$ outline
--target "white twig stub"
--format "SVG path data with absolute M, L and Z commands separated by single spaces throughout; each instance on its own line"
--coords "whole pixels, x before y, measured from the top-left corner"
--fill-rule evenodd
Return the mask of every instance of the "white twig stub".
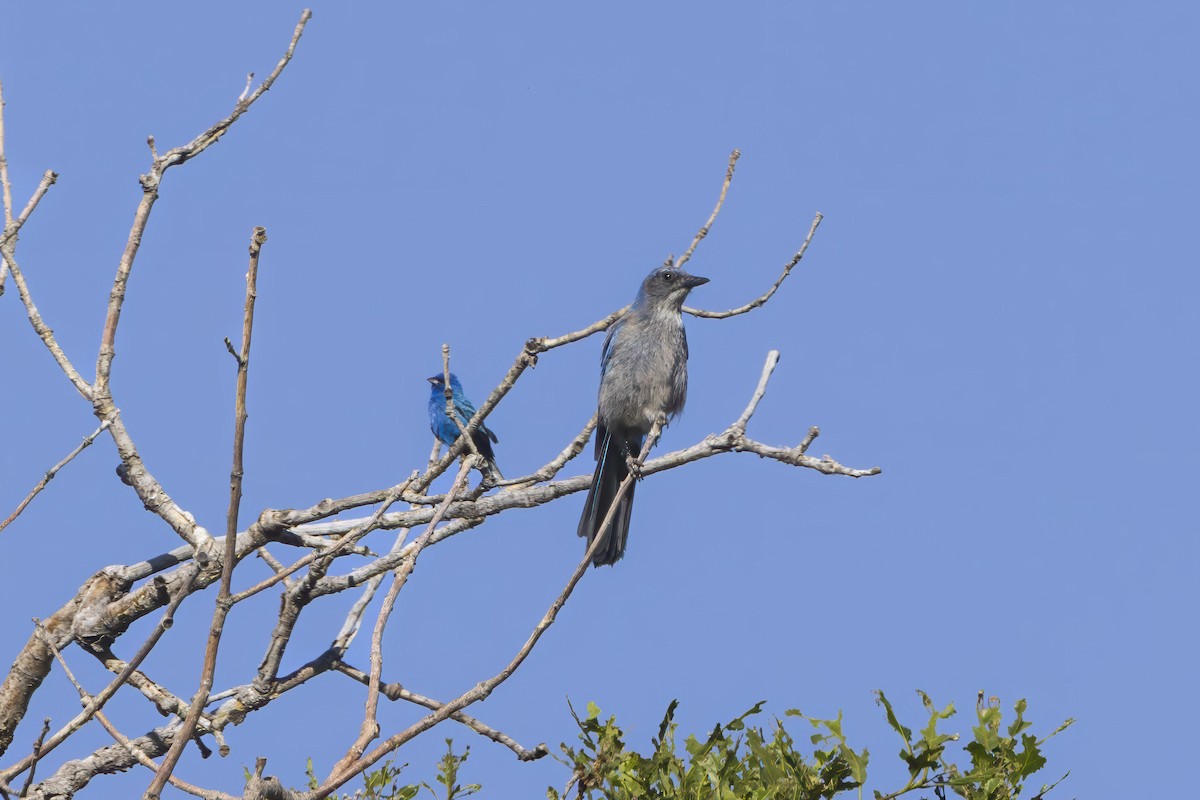
M 236 102 L 241 103 L 245 101 L 250 92 L 255 72 L 249 72 L 246 77 L 244 89 L 238 97 Z

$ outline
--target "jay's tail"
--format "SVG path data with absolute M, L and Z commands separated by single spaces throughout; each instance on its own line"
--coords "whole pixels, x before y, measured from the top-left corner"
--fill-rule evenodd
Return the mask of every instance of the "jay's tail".
M 629 473 L 627 457 L 637 458 L 644 444 L 644 434 L 634 431 L 610 430 L 602 426 L 597 426 L 596 453 L 597 464 L 577 532 L 580 537 L 586 537 L 589 548 L 597 535 L 603 539 L 593 554 L 593 566 L 612 565 L 623 557 L 626 545 L 636 483 L 632 484 L 620 501 L 607 530 L 598 530 L 608 513 L 618 489 Z

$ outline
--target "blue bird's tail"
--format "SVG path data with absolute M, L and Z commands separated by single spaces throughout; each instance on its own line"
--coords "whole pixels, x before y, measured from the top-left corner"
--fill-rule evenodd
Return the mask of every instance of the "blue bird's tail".
M 472 440 L 478 452 L 486 460 L 485 472 L 492 482 L 502 481 L 504 478 L 496 464 L 492 441 L 498 442 L 496 435 L 484 426 L 481 425 L 472 435 Z
M 589 548 L 596 536 L 602 536 L 602 541 L 593 554 L 593 566 L 612 565 L 623 557 L 626 545 L 636 482 L 631 485 L 616 509 L 612 522 L 606 530 L 598 530 L 608 513 L 620 485 L 629 474 L 627 456 L 637 458 L 644 444 L 644 435 L 635 431 L 611 430 L 598 425 L 596 435 L 596 456 L 597 464 L 577 531 L 579 537 L 586 537 Z

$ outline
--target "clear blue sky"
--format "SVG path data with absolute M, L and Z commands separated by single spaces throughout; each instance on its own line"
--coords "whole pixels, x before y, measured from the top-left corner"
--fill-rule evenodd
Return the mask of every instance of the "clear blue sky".
M 783 358 L 750 434 L 791 445 L 814 423 L 824 431 L 813 450 L 884 474 L 856 482 L 731 454 L 646 480 L 639 489 L 628 557 L 614 569 L 591 572 L 526 666 L 475 712 L 528 745 L 573 738 L 565 697 L 618 714 L 635 744 L 645 745 L 673 697 L 684 729 L 699 732 L 761 700 L 825 717 L 844 709 L 852 742 L 871 747 L 876 789 L 896 786 L 895 747 L 870 692 L 882 687 L 912 723 L 921 719 L 915 688 L 962 709 L 955 726 L 968 734 L 976 690 L 1028 702 L 1038 732 L 1074 715 L 1079 724 L 1050 744 L 1047 781 L 1072 770 L 1057 797 L 1108 797 L 1135 769 L 1111 754 L 1151 746 L 1165 771 L 1192 762 L 1197 599 L 1195 510 L 1197 279 L 1198 7 L 1193 3 L 894 3 L 412 4 L 319 2 L 293 64 L 266 97 L 215 148 L 167 176 L 132 280 L 118 342 L 113 391 L 148 464 L 174 497 L 212 531 L 225 526 L 234 370 L 221 338 L 239 335 L 246 245 L 253 225 L 267 227 L 250 384 L 245 515 L 391 485 L 421 463 L 430 447 L 424 402 L 445 341 L 471 395 L 485 397 L 529 337 L 576 330 L 629 301 L 647 268 L 684 249 L 711 209 L 731 148 L 744 154 L 725 210 L 690 266 L 713 281 L 693 294 L 694 305 L 728 309 L 763 291 L 802 239 L 815 210 L 827 215 L 801 268 L 763 310 L 729 321 L 690 320 L 691 402 L 663 446 L 682 447 L 730 424 L 748 399 L 768 349 Z M 41 310 L 78 366 L 91 376 L 108 291 L 148 164 L 145 135 L 174 147 L 229 111 L 249 69 L 265 76 L 283 50 L 302 6 L 217 2 L 206 4 L 11 5 L 0 33 L 10 167 L 20 205 L 48 167 L 62 175 L 22 235 L 19 254 Z M 515 512 L 425 554 L 392 620 L 388 678 L 446 700 L 499 669 L 519 647 L 577 561 L 579 495 L 546 508 Z M 113 476 L 113 445 L 104 439 L 71 465 L 0 540 L 0 663 L 9 664 L 38 616 L 49 616 L 99 566 L 137 561 L 180 544 Z M 12 285 L 0 302 L 1 516 L 96 423 L 32 334 Z M 335 675 L 229 732 L 233 755 L 201 764 L 191 750 L 177 774 L 202 785 L 235 792 L 256 755 L 294 786 L 309 755 L 323 772 L 358 730 L 363 691 Z M 517 475 L 556 454 L 594 410 L 600 337 L 546 355 L 491 418 L 503 471 Z M 415 779 L 429 779 L 445 735 L 473 748 L 464 778 L 483 781 L 487 798 L 536 797 L 568 776 L 554 761 L 519 765 L 507 750 L 449 724 L 398 755 Z M 183 696 L 193 692 L 211 602 L 195 600 L 146 669 Z M 275 598 L 235 611 L 217 685 L 246 681 L 262 656 Z M 284 664 L 292 668 L 325 647 L 340 626 L 349 598 L 309 610 Z M 44 715 L 65 722 L 78 704 L 57 670 L 26 719 L 12 753 L 29 746 Z M 145 704 L 117 702 L 111 716 L 131 736 L 162 723 Z M 98 797 L 143 790 L 146 771 L 94 785 Z M 67 655 L 94 691 L 106 680 L 77 650 Z M 380 716 L 386 734 L 416 712 L 388 705 Z M 70 753 L 106 743 L 100 731 Z

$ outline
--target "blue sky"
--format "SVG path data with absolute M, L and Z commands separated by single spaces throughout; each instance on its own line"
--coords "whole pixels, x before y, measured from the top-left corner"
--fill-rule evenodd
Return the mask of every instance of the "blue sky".
M 112 381 L 115 398 L 153 473 L 210 530 L 225 526 L 234 370 L 221 339 L 238 335 L 250 228 L 266 226 L 251 373 L 244 515 L 392 485 L 421 463 L 430 447 L 424 402 L 445 341 L 470 395 L 484 398 L 529 337 L 574 331 L 630 301 L 647 269 L 685 248 L 712 208 L 730 149 L 743 151 L 726 207 L 689 267 L 713 280 L 693 293 L 694 306 L 727 309 L 762 293 L 801 241 L 816 210 L 826 216 L 802 265 L 764 309 L 728 321 L 690 320 L 690 404 L 661 447 L 686 447 L 738 417 L 770 348 L 783 358 L 749 433 L 762 441 L 794 445 L 812 424 L 824 431 L 813 450 L 884 474 L 857 482 L 732 454 L 652 477 L 640 486 L 627 558 L 615 568 L 590 573 L 529 662 L 475 712 L 528 745 L 573 738 L 565 697 L 617 714 L 635 744 L 646 744 L 672 697 L 684 729 L 699 732 L 759 701 L 824 717 L 843 709 L 851 741 L 873 750 L 875 789 L 899 785 L 890 738 L 871 692 L 882 688 L 917 723 L 917 687 L 962 709 L 956 726 L 966 734 L 976 691 L 1028 701 L 1039 732 L 1072 715 L 1080 722 L 1050 745 L 1046 781 L 1072 770 L 1058 796 L 1099 797 L 1112 792 L 1112 751 L 1150 739 L 1165 767 L 1190 757 L 1197 599 L 1194 479 L 1187 465 L 1198 444 L 1194 229 L 1200 128 L 1194 3 L 818 4 L 317 4 L 295 60 L 269 94 L 210 151 L 167 175 L 130 285 Z M 23 232 L 18 253 L 40 309 L 84 374 L 91 377 L 106 300 L 148 165 L 147 133 L 164 148 L 183 143 L 229 110 L 250 70 L 266 75 L 284 48 L 301 6 L 218 2 L 196 9 L 147 2 L 71 9 L 23 3 L 6 10 L 0 45 L 10 168 L 19 205 L 48 167 L 61 177 Z M 524 640 L 578 560 L 579 494 L 548 507 L 511 513 L 425 554 L 392 619 L 388 679 L 446 700 L 499 670 Z M 139 561 L 180 543 L 115 478 L 112 442 L 101 440 L 60 475 L 0 540 L 0 662 L 101 565 Z M 96 423 L 34 336 L 10 282 L 0 304 L 1 516 Z M 300 785 L 305 756 L 326 769 L 358 731 L 363 691 L 333 675 L 230 732 L 231 757 L 183 760 L 180 777 L 232 792 L 258 754 L 287 782 Z M 490 419 L 503 472 L 516 476 L 556 454 L 594 410 L 600 337 L 546 355 Z M 430 779 L 445 736 L 473 747 L 464 777 L 485 783 L 485 797 L 537 797 L 568 774 L 549 759 L 528 766 L 466 730 L 445 726 L 399 754 L 413 779 Z M 194 690 L 211 603 L 194 600 L 146 669 L 185 696 Z M 261 658 L 275 598 L 235 611 L 216 684 L 246 681 Z M 337 632 L 350 597 L 308 611 L 284 669 L 317 654 Z M 56 672 L 17 734 L 24 749 L 44 715 L 64 722 L 78 704 Z M 162 723 L 143 703 L 117 702 L 111 716 L 131 736 Z M 143 790 L 146 772 L 94 784 L 94 793 Z M 399 730 L 416 712 L 386 706 L 383 731 Z M 76 651 L 71 661 L 95 690 L 105 678 Z M 68 752 L 78 755 L 107 742 L 100 731 Z M 586 455 L 567 474 L 591 471 Z

